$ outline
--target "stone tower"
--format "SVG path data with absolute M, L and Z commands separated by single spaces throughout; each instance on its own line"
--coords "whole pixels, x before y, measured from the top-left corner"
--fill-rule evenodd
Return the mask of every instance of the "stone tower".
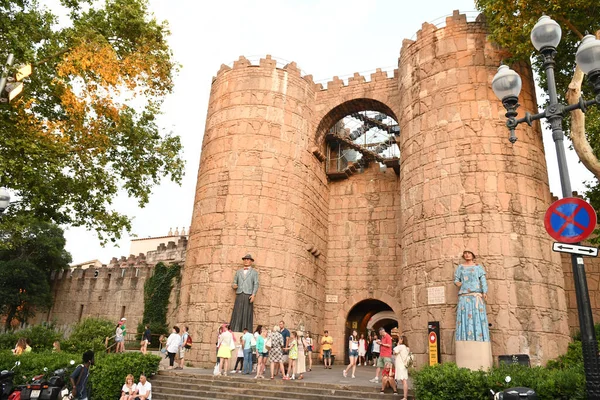
M 318 161 L 308 150 L 310 145 L 315 93 L 312 81 L 303 78 L 293 63 L 279 69 L 270 57 L 262 59 L 259 66 L 251 66 L 249 61 L 242 57 L 230 68 L 223 67 L 213 81 L 206 124 L 187 258 L 182 283 L 181 297 L 186 313 L 183 317 L 189 325 L 201 329 L 196 340 L 202 343 L 201 361 L 206 362 L 215 357 L 212 352 L 219 323 L 229 322 L 235 293 L 231 287 L 234 273 L 240 267 L 243 254 L 252 253 L 260 278 L 260 287 L 255 304 L 255 322 L 273 325 L 283 319 L 291 326 L 305 325 L 316 326 L 323 320 L 325 263 L 306 249 L 314 248 L 325 251 L 327 231 L 327 181 Z
M 402 227 L 401 242 L 403 253 L 398 263 L 403 272 L 401 301 L 406 332 L 411 336 L 424 337 L 428 320 L 439 320 L 442 326 L 450 327 L 454 324 L 457 292 L 452 283 L 452 275 L 463 249 L 473 250 L 486 267 L 489 289 L 488 312 L 494 355 L 523 353 L 530 354 L 534 363 L 558 356 L 568 341 L 564 280 L 559 256 L 551 251 L 552 243 L 543 226 L 544 213 L 551 201 L 542 140 L 539 123 L 520 132 L 519 141 L 513 145 L 508 141 L 503 107 L 491 89 L 491 80 L 502 60 L 502 53 L 486 40 L 484 23 L 466 23 L 466 17 L 455 14 L 442 30 L 425 23 L 415 42 L 404 41 L 399 63 L 401 175 L 400 180 Z M 534 85 L 530 70 L 521 67 L 520 73 L 524 82 L 520 102 L 525 110 L 537 110 Z M 447 305 L 427 305 L 427 287 L 445 286 Z M 453 354 L 453 330 L 442 330 L 442 354 Z M 414 350 L 425 352 L 426 341 L 413 341 Z
M 190 326 L 195 344 L 190 360 L 206 365 L 214 361 L 217 325 L 230 319 L 235 294 L 230 284 L 244 254 L 253 254 L 261 281 L 255 307 L 255 323 L 271 326 L 283 319 L 289 328 L 321 333 L 326 328 L 336 340 L 333 353 L 341 357 L 346 350 L 345 336 L 351 328 L 363 331 L 392 321 L 406 334 L 420 365 L 426 364 L 427 321 L 440 320 L 443 361 L 454 359 L 454 324 L 457 292 L 452 276 L 464 248 L 472 250 L 486 268 L 490 287 L 487 309 L 490 321 L 494 355 L 528 353 L 536 364 L 556 356 L 565 349 L 568 341 L 567 310 L 560 258 L 551 252 L 551 243 L 543 228 L 543 213 L 551 201 L 540 127 L 519 128 L 519 140 L 514 146 L 508 142 L 502 107 L 491 90 L 491 80 L 503 55 L 487 41 L 484 21 L 469 22 L 456 11 L 441 29 L 425 23 L 416 40 L 403 42 L 398 68 L 391 77 L 379 70 L 367 79 L 357 73 L 346 82 L 336 77 L 324 88 L 302 74 L 295 64 L 279 65 L 268 56 L 255 65 L 242 57 L 230 67 L 223 66 L 213 80 L 201 157 L 187 256 L 183 273 L 179 319 Z M 372 162 L 362 171 L 345 170 L 341 180 L 333 180 L 326 170 L 329 130 L 344 117 L 367 110 L 383 113 L 396 120 L 401 130 L 396 142 L 401 155 L 396 170 Z M 523 68 L 524 86 L 519 102 L 528 110 L 537 109 L 531 72 Z M 429 295 L 432 288 L 443 295 L 433 305 Z

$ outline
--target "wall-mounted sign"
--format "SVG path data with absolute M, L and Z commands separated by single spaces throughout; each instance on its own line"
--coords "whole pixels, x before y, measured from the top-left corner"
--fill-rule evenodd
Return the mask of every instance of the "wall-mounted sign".
M 338 296 L 336 295 L 326 295 L 326 303 L 338 303 Z
M 429 287 L 427 288 L 428 296 L 428 305 L 439 304 L 444 304 L 446 303 L 445 296 L 445 287 L 443 286 L 438 286 L 436 287 Z

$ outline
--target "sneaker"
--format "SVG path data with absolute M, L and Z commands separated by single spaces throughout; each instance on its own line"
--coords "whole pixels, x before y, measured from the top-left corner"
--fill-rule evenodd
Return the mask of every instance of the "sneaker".
M 239 374 L 240 374 L 243 372 L 240 370 L 236 372 Z
M 355 375 L 352 375 L 352 378 L 355 379 Z
M 361 363 L 359 363 L 358 366 L 361 366 Z
M 230 373 L 235 374 L 237 372 L 234 368 L 234 370 L 230 371 Z
M 378 377 L 374 377 L 376 378 L 371 379 L 369 382 L 373 383 L 377 383 L 379 382 Z
M 343 375 L 345 379 L 347 377 L 347 373 L 346 370 L 343 370 Z

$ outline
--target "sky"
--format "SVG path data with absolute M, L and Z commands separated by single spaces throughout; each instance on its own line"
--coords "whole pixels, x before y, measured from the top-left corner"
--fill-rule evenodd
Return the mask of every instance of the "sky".
M 312 74 L 315 81 L 326 81 L 334 76 L 343 77 L 358 72 L 372 72 L 375 68 L 390 69 L 396 68 L 402 40 L 413 38 L 424 22 L 439 23 L 454 10 L 465 12 L 471 18 L 476 15 L 473 0 L 430 0 L 419 2 L 388 0 L 344 0 L 263 0 L 247 1 L 150 0 L 150 8 L 157 20 L 168 20 L 171 32 L 169 42 L 174 54 L 175 61 L 181 64 L 181 69 L 175 79 L 174 91 L 166 100 L 158 124 L 166 132 L 171 132 L 181 137 L 186 165 L 182 186 L 166 181 L 153 189 L 149 203 L 143 209 L 125 195 L 115 199 L 114 206 L 118 211 L 133 217 L 133 234 L 138 238 L 164 236 L 171 229 L 186 227 L 186 232 L 190 224 L 211 81 L 222 64 L 229 64 L 243 55 L 249 58 L 257 58 L 269 54 L 280 59 L 296 62 L 305 74 Z M 107 264 L 112 257 L 128 256 L 131 237 L 127 234 L 114 246 L 102 247 L 95 232 L 79 228 L 68 228 L 65 233 L 68 251 L 72 254 L 74 264 L 97 259 Z M 569 150 L 568 159 L 573 189 L 583 191 L 583 181 L 592 179 L 591 174 L 579 163 L 575 153 Z M 549 133 L 545 133 L 545 143 L 551 190 L 555 195 L 560 193 L 554 146 Z

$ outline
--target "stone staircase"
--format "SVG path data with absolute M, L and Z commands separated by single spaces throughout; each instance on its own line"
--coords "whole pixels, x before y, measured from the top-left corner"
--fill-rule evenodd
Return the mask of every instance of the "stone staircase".
M 372 386 L 363 386 L 300 381 L 289 381 L 264 379 L 258 380 L 238 376 L 226 377 L 215 377 L 205 374 L 194 374 L 177 371 L 161 371 L 151 379 L 153 400 L 217 399 L 244 400 L 272 400 L 291 399 L 314 400 L 346 400 L 369 399 L 400 399 L 401 395 L 396 396 L 389 392 L 384 395 L 379 394 L 379 389 Z M 409 392 L 409 400 L 413 398 Z

